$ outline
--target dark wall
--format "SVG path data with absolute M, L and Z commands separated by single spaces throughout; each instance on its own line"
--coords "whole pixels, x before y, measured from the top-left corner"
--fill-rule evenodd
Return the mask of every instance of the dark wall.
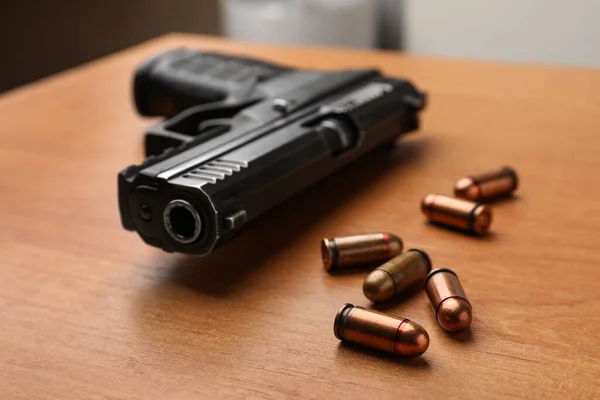
M 218 0 L 28 0 L 0 0 L 0 92 L 116 51 L 168 32 L 176 31 L 180 32 L 219 33 Z

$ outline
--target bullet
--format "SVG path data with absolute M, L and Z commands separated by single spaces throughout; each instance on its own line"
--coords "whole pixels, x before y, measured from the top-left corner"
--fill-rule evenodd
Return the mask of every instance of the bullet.
M 463 288 L 457 276 L 452 270 L 443 268 L 430 272 L 426 279 L 425 285 L 425 289 L 434 311 L 437 321 L 442 328 L 450 332 L 457 332 L 462 331 L 468 328 L 472 321 L 472 309 L 471 305 L 467 299 Z
M 366 297 L 373 302 L 378 303 L 389 301 L 417 284 L 422 285 L 427 275 L 431 270 L 431 262 L 429 257 L 424 251 L 417 249 L 411 249 L 406 252 L 395 257 L 374 270 L 366 278 L 363 284 L 363 292 Z
M 473 201 L 483 201 L 512 194 L 518 188 L 518 178 L 516 173 L 511 167 L 503 167 L 503 168 L 480 174 L 464 177 L 457 182 L 454 188 L 455 196 L 461 198 Z
M 401 239 L 395 235 L 390 233 L 371 233 L 349 236 L 323 239 L 321 243 L 321 250 L 324 268 L 328 271 L 363 265 L 376 264 L 386 261 L 401 253 L 403 249 L 403 243 Z
M 425 352 L 429 345 L 429 336 L 425 329 L 418 324 L 405 318 L 397 317 L 391 315 L 369 310 L 350 304 L 346 304 L 339 309 L 335 318 L 334 327 L 334 334 L 339 340 L 354 343 L 378 350 L 407 357 L 414 357 L 419 356 Z
M 433 222 L 463 230 L 481 236 L 487 234 L 492 221 L 492 210 L 486 205 L 466 200 L 454 198 L 442 195 L 433 194 L 429 194 L 422 201 L 421 206 L 423 213 Z

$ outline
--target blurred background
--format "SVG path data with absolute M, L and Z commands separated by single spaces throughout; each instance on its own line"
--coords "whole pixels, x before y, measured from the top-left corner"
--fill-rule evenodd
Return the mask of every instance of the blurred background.
M 0 50 L 3 57 L 0 63 L 0 92 L 4 91 L 125 48 L 168 32 L 189 32 L 228 36 L 236 39 L 267 42 L 366 48 L 383 48 L 436 56 L 541 63 L 587 67 L 600 67 L 600 23 L 600 0 L 580 0 L 569 2 L 552 0 L 229 0 L 0 0 Z

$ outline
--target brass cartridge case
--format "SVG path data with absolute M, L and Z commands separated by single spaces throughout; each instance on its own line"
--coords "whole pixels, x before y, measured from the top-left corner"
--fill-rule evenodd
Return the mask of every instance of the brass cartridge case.
M 321 243 L 321 249 L 323 264 L 326 271 L 371 264 L 377 264 L 388 260 L 401 253 L 403 249 L 403 241 L 397 236 L 390 233 L 372 233 L 357 235 L 323 239 Z
M 369 310 L 350 304 L 344 304 L 337 313 L 334 324 L 334 334 L 338 339 L 393 354 L 409 357 L 419 356 L 425 352 L 429 345 L 429 336 L 423 327 L 416 323 L 405 318 L 396 317 L 391 315 Z
M 427 275 L 431 270 L 431 262 L 429 257 L 424 251 L 416 249 L 411 249 L 399 255 L 383 264 L 370 273 L 366 278 L 363 284 L 363 292 L 366 297 L 373 302 L 378 303 L 389 301 L 400 295 L 407 290 L 416 285 L 422 285 Z
M 464 200 L 441 195 L 429 194 L 423 200 L 421 206 L 423 212 L 432 222 L 466 231 L 481 236 L 487 234 L 492 221 L 492 210 L 486 205 Z
M 511 167 L 504 167 L 499 169 L 483 173 L 462 178 L 455 184 L 454 190 L 455 196 L 461 198 L 473 201 L 483 201 L 491 199 L 510 195 L 518 188 L 518 178 L 516 173 Z
M 425 283 L 425 289 L 433 308 L 436 319 L 440 326 L 447 331 L 452 332 L 458 332 L 467 329 L 470 325 L 472 321 L 472 307 L 456 274 L 451 270 L 443 268 L 430 272 Z

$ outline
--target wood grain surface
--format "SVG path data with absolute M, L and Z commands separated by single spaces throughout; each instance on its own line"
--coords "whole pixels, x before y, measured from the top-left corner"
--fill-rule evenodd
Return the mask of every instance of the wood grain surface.
M 229 42 L 207 37 L 171 35 L 0 96 L 0 399 L 99 399 L 350 398 L 395 399 L 600 398 L 600 206 L 600 71 L 423 58 L 394 53 L 275 47 Z M 133 71 L 140 62 L 159 51 L 179 46 L 227 51 L 303 67 L 333 69 L 375 65 L 391 75 L 408 77 L 430 94 L 421 132 L 405 137 L 394 151 L 374 153 L 274 210 L 241 237 L 205 259 L 162 253 L 121 228 L 117 209 L 116 174 L 125 166 L 142 161 L 143 130 L 157 121 L 139 118 L 133 110 L 130 91 Z M 318 245 L 321 237 L 386 230 L 402 236 L 407 247 L 420 247 L 430 252 L 435 267 L 450 267 L 458 273 L 475 310 L 471 333 L 450 337 L 437 326 L 424 292 L 383 309 L 421 323 L 432 337 L 429 350 L 419 359 L 404 360 L 340 344 L 331 331 L 336 310 L 345 302 L 371 307 L 360 290 L 367 271 L 331 276 L 322 269 Z M 423 195 L 433 192 L 449 194 L 457 177 L 508 164 L 519 172 L 522 183 L 515 200 L 494 204 L 493 235 L 483 240 L 427 225 L 418 207 Z

